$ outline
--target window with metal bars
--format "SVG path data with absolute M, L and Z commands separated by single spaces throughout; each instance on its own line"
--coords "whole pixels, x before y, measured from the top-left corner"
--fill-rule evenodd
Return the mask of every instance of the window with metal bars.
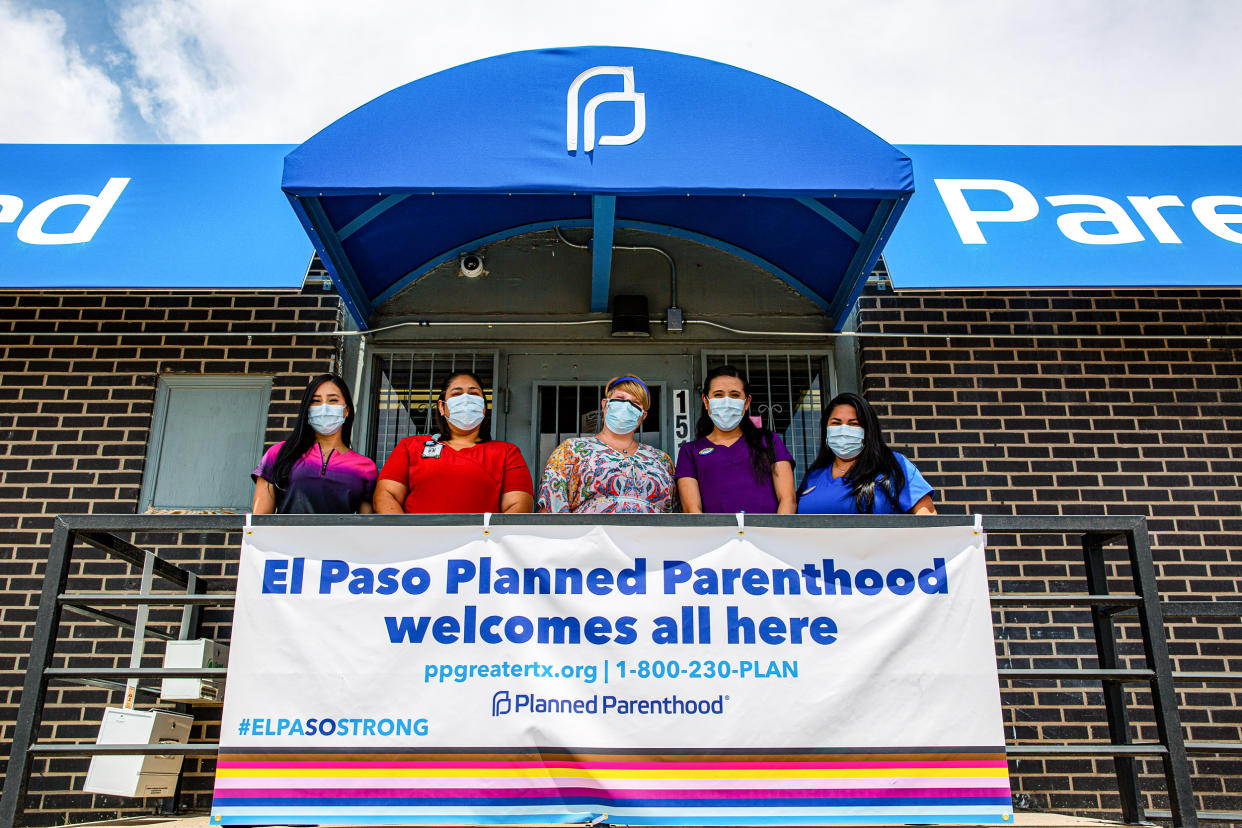
M 428 351 L 419 352 L 376 354 L 374 360 L 377 380 L 373 416 L 373 456 L 381 466 L 400 440 L 412 435 L 432 433 L 435 429 L 433 414 L 441 383 L 455 370 L 468 370 L 476 374 L 482 383 L 491 414 L 497 355 L 495 351 Z
M 819 451 L 822 409 L 835 384 L 831 375 L 830 361 L 825 353 L 767 352 L 730 352 L 704 352 L 704 374 L 721 365 L 728 364 L 738 369 L 746 376 L 752 400 L 749 413 L 753 420 L 780 435 L 796 462 L 795 475 L 799 480 Z

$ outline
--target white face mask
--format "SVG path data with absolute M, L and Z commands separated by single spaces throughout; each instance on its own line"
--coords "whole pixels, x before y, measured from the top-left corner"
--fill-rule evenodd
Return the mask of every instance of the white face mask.
M 486 404 L 483 397 L 470 394 L 463 394 L 446 399 L 447 418 L 450 423 L 463 431 L 469 431 L 480 425 L 485 415 Z
M 622 436 L 632 433 L 637 429 L 642 419 L 643 411 L 638 405 L 627 400 L 619 399 L 612 399 L 607 401 L 604 413 L 606 427 L 615 434 Z
M 826 442 L 831 452 L 839 458 L 845 460 L 852 459 L 860 454 L 863 448 L 865 431 L 861 427 L 846 425 L 832 425 L 827 428 Z
M 721 397 L 708 399 L 709 416 L 716 427 L 723 431 L 731 431 L 740 423 L 745 409 L 746 401 L 741 399 Z
M 308 422 L 319 435 L 327 436 L 336 433 L 342 426 L 346 418 L 344 405 L 324 405 L 310 406 L 308 413 Z

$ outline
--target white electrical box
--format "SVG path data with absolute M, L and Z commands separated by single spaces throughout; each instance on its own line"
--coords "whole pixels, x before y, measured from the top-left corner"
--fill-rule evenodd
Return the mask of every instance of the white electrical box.
M 180 755 L 150 755 L 92 756 L 83 791 L 133 797 L 170 797 L 175 790 L 183 759 Z M 160 711 L 144 711 L 106 707 L 96 744 L 187 744 L 194 717 Z
M 167 641 L 163 666 L 180 668 L 227 667 L 228 650 L 226 646 L 208 639 Z M 161 698 L 165 700 L 219 702 L 223 699 L 224 679 L 173 679 L 162 679 Z

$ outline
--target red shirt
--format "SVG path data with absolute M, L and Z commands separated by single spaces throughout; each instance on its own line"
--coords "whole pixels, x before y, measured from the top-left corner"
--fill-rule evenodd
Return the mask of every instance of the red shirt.
M 533 494 L 532 478 L 519 449 L 511 443 L 491 440 L 458 451 L 441 442 L 438 457 L 424 457 L 424 446 L 433 439 L 425 435 L 404 438 L 393 450 L 379 474 L 380 480 L 392 480 L 410 488 L 403 505 L 405 513 L 468 513 L 499 512 L 502 494 L 515 491 Z

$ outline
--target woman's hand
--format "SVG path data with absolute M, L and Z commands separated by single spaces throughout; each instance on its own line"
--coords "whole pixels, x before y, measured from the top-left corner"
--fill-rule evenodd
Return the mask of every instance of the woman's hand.
M 533 511 L 534 500 L 533 495 L 524 491 L 516 490 L 514 491 L 502 493 L 499 504 L 501 513 L 529 513 Z
M 697 479 L 690 477 L 676 478 L 677 491 L 681 504 L 682 513 L 703 513 L 701 491 Z
M 275 490 L 273 485 L 263 478 L 259 478 L 256 483 L 251 513 L 256 514 L 274 514 L 276 510 Z
M 396 481 L 386 479 L 382 479 L 377 481 L 372 503 L 375 512 L 382 514 L 404 514 L 403 503 L 409 491 L 409 487 Z
M 778 501 L 777 514 L 797 514 L 797 504 L 796 489 L 792 463 L 788 461 L 778 461 L 772 464 L 773 487 Z

